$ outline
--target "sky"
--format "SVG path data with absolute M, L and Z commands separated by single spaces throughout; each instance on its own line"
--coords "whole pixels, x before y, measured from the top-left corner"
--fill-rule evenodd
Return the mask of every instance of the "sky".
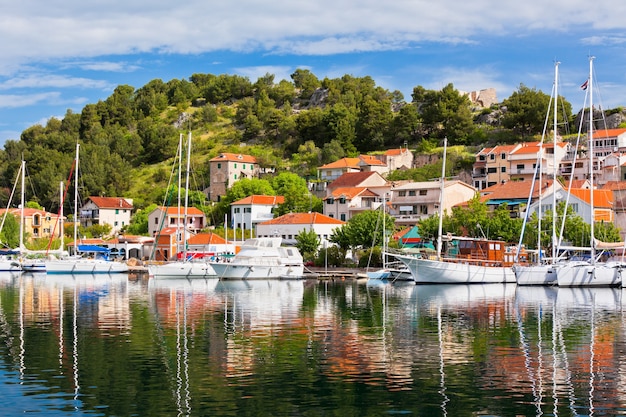
M 576 112 L 585 105 L 585 93 L 580 87 L 590 74 L 589 61 L 593 55 L 594 102 L 607 109 L 626 105 L 626 1 L 541 0 L 510 1 L 504 0 L 397 0 L 390 2 L 367 0 L 262 1 L 258 0 L 219 1 L 121 0 L 0 0 L 0 147 L 8 140 L 19 140 L 22 131 L 36 124 L 44 125 L 51 116 L 61 119 L 68 110 L 78 113 L 88 104 L 107 99 L 118 84 L 139 88 L 154 79 L 186 79 L 197 73 L 244 75 L 253 82 L 268 73 L 275 75 L 275 80 L 288 79 L 297 68 L 308 69 L 319 78 L 337 78 L 347 74 L 356 77 L 370 76 L 381 87 L 402 92 L 408 102 L 415 86 L 438 90 L 450 83 L 463 92 L 495 87 L 499 102 L 507 98 L 522 85 L 552 94 L 555 62 L 560 62 L 558 88 Z

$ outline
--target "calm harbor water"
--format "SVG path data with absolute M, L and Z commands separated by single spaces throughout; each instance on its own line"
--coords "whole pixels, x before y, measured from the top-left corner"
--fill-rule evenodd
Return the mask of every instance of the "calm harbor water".
M 249 281 L 187 280 L 129 281 L 126 276 L 56 276 L 0 275 L 0 411 L 2 415 L 187 416 L 539 416 L 626 415 L 626 330 L 623 318 L 623 289 L 579 289 L 518 287 L 511 285 L 440 286 L 346 281 Z

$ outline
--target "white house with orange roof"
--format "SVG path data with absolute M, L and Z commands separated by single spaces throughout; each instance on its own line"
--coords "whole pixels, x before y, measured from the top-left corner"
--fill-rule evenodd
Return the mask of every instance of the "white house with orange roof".
M 329 195 L 324 201 L 324 214 L 332 218 L 338 219 L 342 221 L 347 221 L 355 215 L 365 210 L 376 210 L 382 203 L 382 196 L 366 187 L 340 187 L 332 190 Z
M 553 143 L 545 143 L 541 145 L 539 142 L 530 142 L 524 143 L 518 148 L 511 152 L 509 156 L 509 161 L 510 167 L 509 174 L 511 180 L 532 180 L 535 173 L 538 160 L 542 169 L 542 175 L 548 177 L 553 177 L 556 171 L 558 174 L 558 169 L 561 162 L 568 153 L 569 143 L 558 142 L 555 147 Z
M 183 225 L 185 225 L 188 231 L 195 234 L 200 232 L 206 225 L 205 213 L 195 207 L 189 207 L 186 209 L 183 207 L 171 207 L 159 206 L 148 214 L 148 232 L 150 236 L 155 236 L 161 231 L 168 227 L 171 227 L 182 231 Z M 185 215 L 187 219 L 185 224 Z
M 511 217 L 521 217 L 528 202 L 528 198 L 532 190 L 531 204 L 541 199 L 542 212 L 552 209 L 552 199 L 546 196 L 552 195 L 553 189 L 561 194 L 557 194 L 562 198 L 564 194 L 562 185 L 558 180 L 554 184 L 552 179 L 542 178 L 540 187 L 539 180 L 531 181 L 511 181 L 500 184 L 497 184 L 480 191 L 481 199 L 492 210 L 505 203 L 510 213 Z
M 320 241 L 320 245 L 327 241 L 335 229 L 344 225 L 346 222 L 315 212 L 308 213 L 288 213 L 282 216 L 257 224 L 257 237 L 282 237 L 284 245 L 294 245 L 298 234 L 303 230 L 307 231 L 314 230 Z
M 383 174 L 388 173 L 388 166 L 375 156 L 365 155 L 360 155 L 359 157 L 353 158 L 349 158 L 345 157 L 331 163 L 322 166 L 318 168 L 318 179 L 328 182 L 332 182 L 344 174 L 352 172 L 367 172 L 374 171 Z
M 615 222 L 614 199 L 613 191 L 606 189 L 597 189 L 593 190 L 594 208 L 594 216 L 595 222 Z M 569 192 L 570 193 L 568 203 L 574 213 L 578 215 L 587 223 L 591 224 L 591 189 L 576 189 L 572 188 Z M 542 212 L 552 207 L 552 192 L 548 192 L 541 198 Z M 557 204 L 563 201 L 567 198 L 566 192 L 557 190 L 556 195 Z M 530 205 L 529 209 L 533 212 L 538 212 L 539 201 L 535 201 Z
M 210 184 L 208 192 L 209 201 L 218 201 L 235 182 L 243 178 L 253 178 L 258 176 L 259 172 L 259 168 L 256 158 L 250 155 L 230 153 L 222 153 L 209 161 L 210 177 Z
M 231 220 L 230 224 L 233 228 L 250 230 L 254 231 L 258 223 L 272 219 L 274 217 L 273 210 L 285 201 L 284 196 L 252 195 L 231 203 Z
M 377 172 L 373 171 L 362 171 L 346 173 L 329 184 L 327 188 L 323 211 L 327 215 L 334 218 L 341 219 L 344 217 L 346 221 L 361 208 L 362 211 L 364 205 L 371 204 L 381 200 L 381 196 L 389 192 L 391 188 L 391 184 Z M 352 197 L 357 197 L 356 201 L 352 201 Z M 367 188 L 367 192 L 362 190 Z
M 389 172 L 391 172 L 400 169 L 409 169 L 413 167 L 414 157 L 413 153 L 406 146 L 404 147 L 386 150 L 382 155 L 377 155 L 378 158 L 386 165 Z
M 392 188 L 390 193 L 389 214 L 394 218 L 397 225 L 406 226 L 416 224 L 418 221 L 431 216 L 439 212 L 439 207 L 441 191 L 441 185 L 440 181 L 429 181 L 425 182 L 411 182 Z M 445 193 L 443 210 L 450 213 L 453 206 L 468 201 L 476 195 L 476 189 L 470 185 L 458 180 L 445 181 L 444 193 Z
M 594 151 L 594 155 L 596 158 L 603 157 L 616 152 L 626 152 L 626 128 L 618 128 L 614 129 L 598 129 L 593 131 Z
M 476 159 L 473 165 L 472 176 L 473 184 L 475 188 L 480 190 L 496 184 L 508 181 L 510 178 L 510 166 L 509 155 L 523 145 L 517 144 L 514 145 L 500 145 L 493 147 L 484 148 L 476 154 Z
M 111 226 L 111 235 L 115 235 L 119 233 L 123 227 L 129 224 L 133 209 L 133 200 L 128 198 L 118 197 L 103 197 L 91 196 L 83 206 L 79 210 L 79 218 L 81 227 L 89 227 L 95 225 L 102 225 L 107 224 Z

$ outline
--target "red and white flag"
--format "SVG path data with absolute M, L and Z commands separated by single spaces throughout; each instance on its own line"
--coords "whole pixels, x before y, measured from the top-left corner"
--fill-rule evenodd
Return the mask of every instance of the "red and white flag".
M 582 90 L 586 90 L 588 86 L 588 81 L 590 80 L 586 80 L 580 87 Z

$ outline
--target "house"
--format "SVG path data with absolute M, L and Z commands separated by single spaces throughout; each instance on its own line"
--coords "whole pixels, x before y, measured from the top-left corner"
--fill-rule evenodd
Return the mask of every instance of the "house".
M 366 187 L 339 187 L 331 191 L 329 196 L 324 201 L 324 214 L 332 218 L 338 219 L 342 221 L 347 221 L 355 215 L 365 210 L 376 210 L 382 203 L 382 197 L 376 192 Z
M 269 220 L 274 217 L 273 210 L 285 201 L 284 196 L 252 195 L 231 203 L 231 227 L 239 229 L 256 230 L 256 225 L 261 222 Z
M 539 180 L 534 181 L 511 181 L 486 188 L 480 192 L 481 200 L 486 203 L 489 208 L 494 209 L 502 204 L 506 203 L 512 217 L 520 217 L 525 209 L 532 189 L 531 204 L 536 201 L 541 197 L 542 212 L 548 210 L 552 210 L 552 199 L 548 197 L 548 193 L 552 194 L 552 187 L 554 186 L 556 191 L 562 193 L 556 195 L 564 195 L 563 186 L 559 181 L 554 182 L 550 179 L 543 179 L 541 182 L 541 187 L 539 187 Z
M 609 181 L 601 188 L 605 190 L 609 190 L 613 192 L 613 209 L 615 216 L 614 224 L 619 229 L 622 242 L 626 240 L 626 181 Z
M 259 173 L 259 169 L 256 158 L 250 155 L 229 153 L 222 153 L 209 161 L 210 177 L 210 185 L 208 191 L 208 197 L 210 201 L 218 201 L 235 182 L 243 178 L 252 178 L 257 177 Z
M 414 156 L 412 152 L 406 147 L 400 147 L 402 148 L 392 149 L 387 150 L 381 155 L 376 155 L 387 167 L 387 171 L 390 172 L 400 169 L 402 170 L 409 169 L 413 167 Z
M 62 232 L 61 227 L 62 225 L 58 214 L 48 212 L 44 210 L 29 208 L 24 208 L 23 213 L 24 218 L 23 229 L 25 239 L 50 238 L 51 236 L 56 237 L 60 237 Z M 10 208 L 8 211 L 9 214 L 13 215 L 18 223 L 21 216 L 21 209 L 17 208 Z M 3 217 L 8 209 L 0 209 L 0 217 Z
M 200 210 L 194 207 L 190 207 L 186 209 L 183 207 L 169 207 L 161 206 L 156 208 L 148 214 L 148 232 L 150 236 L 156 236 L 158 232 L 168 227 L 174 227 L 182 230 L 185 216 L 187 216 L 186 226 L 188 231 L 195 234 L 199 233 L 202 229 L 206 227 L 206 221 L 205 214 Z
M 227 253 L 235 253 L 235 245 L 227 242 L 224 238 L 214 233 L 199 233 L 190 237 L 187 242 L 187 250 L 188 256 L 195 257 L 209 257 Z
M 510 166 L 509 157 L 511 153 L 521 147 L 521 143 L 514 145 L 501 145 L 493 147 L 484 148 L 477 153 L 472 172 L 472 180 L 475 188 L 479 190 L 504 182 L 509 181 L 510 177 Z
M 619 152 L 615 152 L 609 154 L 604 157 L 600 158 L 599 173 L 594 178 L 594 183 L 600 187 L 610 181 L 618 181 L 625 179 L 622 173 L 622 168 L 626 163 L 626 154 Z
M 313 230 L 319 238 L 321 246 L 330 236 L 337 227 L 343 226 L 345 222 L 333 218 L 316 212 L 311 212 L 307 213 L 290 213 L 258 224 L 257 229 L 257 237 L 282 237 L 284 245 L 294 245 L 296 242 L 296 238 L 299 233 L 304 230 L 308 231 Z
M 555 172 L 558 172 L 561 162 L 568 154 L 570 144 L 563 142 L 558 142 L 555 147 L 553 143 L 529 142 L 522 145 L 510 153 L 509 158 L 510 169 L 509 170 L 510 180 L 515 181 L 523 180 L 530 181 L 535 177 L 536 166 L 538 161 L 542 169 L 541 174 L 547 178 L 553 177 Z
M 407 226 L 414 225 L 420 220 L 429 217 L 438 213 L 439 209 L 441 190 L 441 181 L 429 181 L 427 182 L 411 182 L 392 188 L 390 194 L 389 214 L 395 219 L 395 223 L 400 226 Z M 453 206 L 457 205 L 470 200 L 475 196 L 476 192 L 475 188 L 461 181 L 455 180 L 445 182 L 444 194 L 445 194 L 443 210 L 450 212 Z
M 107 224 L 111 226 L 111 235 L 115 235 L 119 233 L 123 227 L 129 224 L 133 209 L 132 199 L 117 197 L 103 197 L 91 196 L 81 208 L 79 214 L 80 225 L 83 227 L 89 227 L 95 225 L 103 225 Z
M 342 158 L 334 162 L 322 166 L 318 168 L 318 179 L 319 179 L 328 183 L 333 181 L 340 177 L 345 173 L 364 172 L 378 172 L 383 174 L 388 172 L 388 166 L 375 156 L 365 155 L 360 155 L 359 157 L 353 158 Z
M 150 255 L 150 259 L 157 261 L 172 261 L 177 259 L 177 255 L 182 249 L 182 245 L 184 240 L 182 231 L 183 230 L 177 227 L 166 227 L 156 234 L 154 238 L 153 251 Z M 190 233 L 189 238 L 194 235 Z
M 594 208 L 594 216 L 595 222 L 614 222 L 615 218 L 615 213 L 613 209 L 613 204 L 614 198 L 613 191 L 605 189 L 598 189 L 593 190 Z M 570 189 L 568 205 L 576 215 L 579 215 L 585 223 L 591 224 L 591 189 Z M 548 192 L 541 200 L 542 212 L 552 209 L 552 192 Z M 556 190 L 556 197 L 557 203 L 565 200 L 567 193 L 561 190 Z M 539 202 L 537 201 L 530 205 L 529 209 L 533 212 L 537 212 Z
M 614 129 L 598 129 L 593 131 L 593 145 L 594 157 L 598 158 L 603 157 L 616 152 L 626 152 L 626 128 L 616 128 Z
M 378 172 L 372 171 L 347 172 L 329 184 L 326 191 L 326 196 L 324 200 L 323 213 L 328 216 L 339 219 L 343 218 L 346 222 L 356 212 L 363 209 L 370 208 L 366 206 L 381 200 L 381 196 L 389 192 L 391 188 L 391 184 L 384 179 Z

